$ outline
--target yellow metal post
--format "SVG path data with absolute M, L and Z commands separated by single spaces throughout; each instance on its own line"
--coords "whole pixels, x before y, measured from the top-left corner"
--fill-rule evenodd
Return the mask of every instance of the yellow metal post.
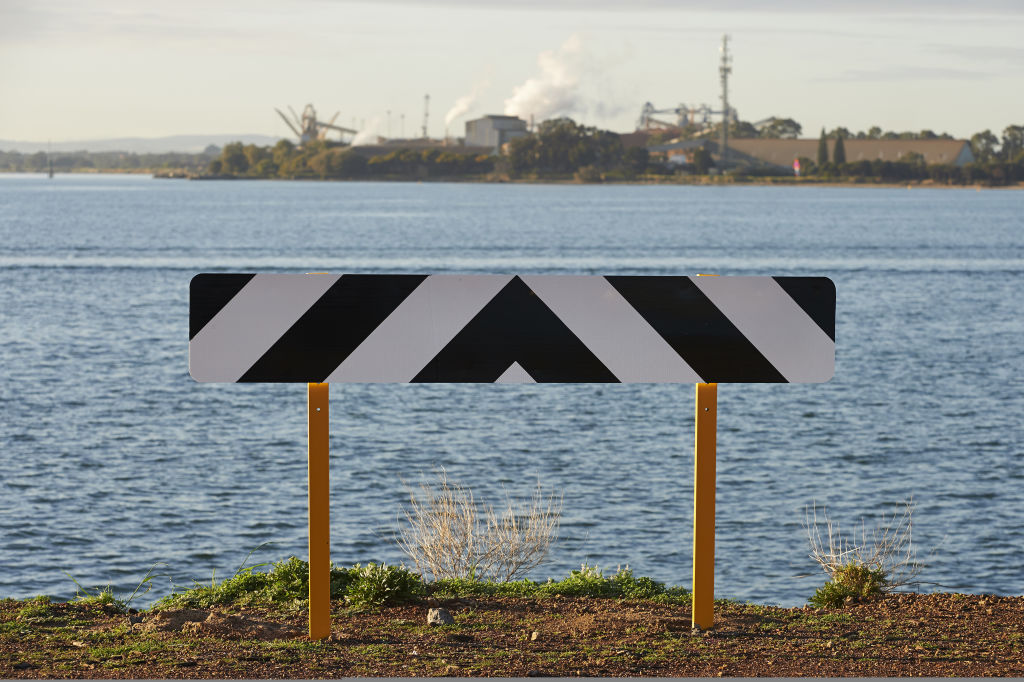
M 329 383 L 308 383 L 308 495 L 309 519 L 309 639 L 318 640 L 327 638 L 331 632 L 330 609 L 330 534 L 329 511 Z
M 714 576 L 716 439 L 717 383 L 698 383 L 696 387 L 694 496 L 693 568 L 692 589 L 692 626 L 706 630 L 714 626 Z

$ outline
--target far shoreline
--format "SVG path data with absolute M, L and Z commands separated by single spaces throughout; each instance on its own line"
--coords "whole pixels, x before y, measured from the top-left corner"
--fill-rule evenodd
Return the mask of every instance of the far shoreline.
M 767 177 L 760 180 L 748 178 L 740 180 L 718 176 L 700 176 L 668 177 L 664 179 L 606 180 L 595 182 L 584 182 L 571 178 L 516 178 L 446 177 L 424 178 L 386 177 L 352 179 L 307 177 L 297 178 L 233 176 L 209 176 L 189 174 L 180 170 L 150 169 L 120 169 L 116 170 L 78 170 L 55 173 L 54 175 L 90 176 L 99 175 L 148 175 L 154 179 L 221 181 L 245 180 L 299 182 L 334 182 L 355 183 L 374 182 L 500 185 L 504 184 L 580 186 L 663 186 L 716 187 L 738 186 L 757 187 L 790 187 L 914 189 L 989 190 L 1024 190 L 1024 181 L 1015 184 L 993 185 L 979 183 L 959 185 L 922 180 L 902 182 L 863 181 L 807 178 Z M 45 172 L 21 172 L 4 170 L 0 175 L 32 175 L 47 176 Z

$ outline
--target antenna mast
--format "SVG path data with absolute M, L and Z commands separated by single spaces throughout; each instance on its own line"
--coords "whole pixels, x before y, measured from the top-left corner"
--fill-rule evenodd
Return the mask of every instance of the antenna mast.
M 428 126 L 429 104 L 430 97 L 429 94 L 425 94 L 424 99 L 424 111 L 422 131 L 422 135 L 423 139 L 428 139 Z
M 724 33 L 722 37 L 720 68 L 722 108 L 722 118 L 721 141 L 720 162 L 724 170 L 727 162 L 728 146 L 728 129 L 730 114 L 728 99 L 728 77 L 732 70 L 731 63 L 731 59 L 728 52 L 728 44 L 729 36 Z

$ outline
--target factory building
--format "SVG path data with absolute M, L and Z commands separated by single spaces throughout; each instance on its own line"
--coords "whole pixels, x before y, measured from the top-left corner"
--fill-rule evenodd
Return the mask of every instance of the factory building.
M 922 140 L 856 139 L 844 139 L 846 162 L 879 160 L 899 162 L 909 153 L 920 154 L 927 165 L 938 164 L 962 166 L 975 160 L 967 140 L 932 139 Z M 818 139 L 754 139 L 733 139 L 729 141 L 730 157 L 736 160 L 748 160 L 783 167 L 791 167 L 793 160 L 801 157 L 816 159 Z M 835 139 L 828 140 L 829 158 L 833 159 Z
M 529 135 L 526 121 L 515 116 L 495 115 L 486 115 L 481 118 L 467 121 L 465 125 L 465 145 L 470 146 L 490 147 L 494 153 L 499 153 L 503 145 L 513 139 Z
M 942 139 L 912 140 L 843 139 L 847 162 L 882 160 L 898 162 L 910 153 L 920 154 L 927 165 L 938 164 L 962 166 L 975 160 L 968 141 Z M 765 165 L 790 168 L 794 160 L 802 157 L 814 160 L 817 156 L 818 139 L 786 139 L 734 138 L 729 141 L 729 158 L 735 163 L 758 166 Z M 714 140 L 702 139 L 698 140 L 684 140 L 646 147 L 654 158 L 661 158 L 670 164 L 679 164 L 691 162 L 693 153 L 697 148 L 704 148 L 717 158 L 720 144 Z M 830 159 L 834 156 L 835 139 L 829 139 L 828 146 Z

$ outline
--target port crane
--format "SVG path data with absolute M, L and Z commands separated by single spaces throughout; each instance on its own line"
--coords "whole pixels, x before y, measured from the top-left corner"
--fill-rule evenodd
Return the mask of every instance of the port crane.
M 694 107 L 690 107 L 685 104 L 680 104 L 676 107 L 658 109 L 651 102 L 647 102 L 643 105 L 636 129 L 643 130 L 663 129 L 677 127 L 683 127 L 689 124 L 698 124 L 703 128 L 710 126 L 711 116 L 714 112 L 708 105 L 704 104 Z M 671 114 L 675 116 L 674 122 L 670 122 L 656 118 L 660 114 Z
M 279 108 L 275 110 L 297 137 L 300 145 L 304 144 L 312 140 L 325 140 L 328 132 L 332 130 L 345 134 L 356 135 L 358 131 L 333 124 L 340 112 L 335 113 L 328 122 L 318 121 L 316 111 L 312 104 L 307 104 L 304 108 L 301 117 L 289 106 L 287 107 L 292 116 L 291 121 Z

